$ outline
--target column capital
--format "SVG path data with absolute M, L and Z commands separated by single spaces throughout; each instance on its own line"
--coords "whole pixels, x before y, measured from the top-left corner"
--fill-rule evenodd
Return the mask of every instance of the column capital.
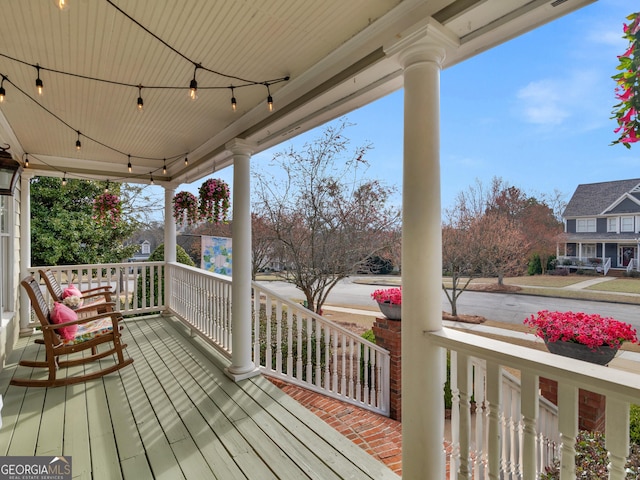
M 235 138 L 225 144 L 225 148 L 230 151 L 235 155 L 237 154 L 252 155 L 257 148 L 257 143 L 238 138 Z
M 33 172 L 25 170 L 23 170 L 20 177 L 22 179 L 20 180 L 25 180 L 29 181 L 30 179 L 34 178 L 35 174 Z
M 395 56 L 397 61 L 402 68 L 406 68 L 416 63 L 427 62 L 435 62 L 441 67 L 446 55 L 447 50 L 459 48 L 460 44 L 459 38 L 446 28 L 432 18 L 428 18 L 402 33 L 399 40 L 392 44 L 386 45 L 384 49 L 387 56 Z

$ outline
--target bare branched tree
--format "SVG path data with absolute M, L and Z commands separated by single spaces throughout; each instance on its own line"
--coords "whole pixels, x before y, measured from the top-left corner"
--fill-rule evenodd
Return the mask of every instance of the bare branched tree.
M 254 210 L 272 231 L 277 244 L 274 248 L 281 248 L 288 271 L 287 279 L 303 292 L 309 308 L 319 312 L 332 288 L 342 279 L 367 267 L 368 258 L 388 248 L 391 238 L 389 232 L 398 231 L 400 213 L 398 209 L 388 206 L 388 199 L 393 190 L 378 181 L 362 179 L 367 166 L 365 156 L 370 146 L 357 147 L 345 161 L 350 142 L 343 133 L 348 124 L 344 122 L 327 127 L 320 138 L 306 145 L 299 152 L 292 148 L 276 155 L 273 160 L 285 173 L 282 181 L 267 172 L 254 172 L 256 183 Z

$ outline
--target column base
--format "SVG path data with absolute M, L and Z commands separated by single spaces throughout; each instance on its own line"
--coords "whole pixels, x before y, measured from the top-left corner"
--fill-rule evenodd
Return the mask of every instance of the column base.
M 27 328 L 21 328 L 19 332 L 19 337 L 25 337 L 33 335 L 34 331 L 34 328 L 29 327 Z
M 224 371 L 225 375 L 230 378 L 235 382 L 237 382 L 260 375 L 260 370 L 253 365 L 248 370 L 246 369 L 235 368 L 232 366 L 225 368 Z

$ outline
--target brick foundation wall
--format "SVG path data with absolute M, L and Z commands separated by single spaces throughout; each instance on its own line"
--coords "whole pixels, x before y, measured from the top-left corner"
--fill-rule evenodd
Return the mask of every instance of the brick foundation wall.
M 384 348 L 390 352 L 390 418 L 401 421 L 401 321 L 397 320 L 392 320 L 385 318 L 376 318 L 373 327 L 373 332 L 375 336 L 377 345 Z
M 579 409 L 578 416 L 578 428 L 581 430 L 595 431 L 604 432 L 606 423 L 605 413 L 606 403 L 606 398 L 602 395 L 581 389 L 579 389 L 578 396 Z M 541 377 L 539 383 L 541 393 L 543 397 L 557 405 L 558 389 L 557 382 L 552 380 Z

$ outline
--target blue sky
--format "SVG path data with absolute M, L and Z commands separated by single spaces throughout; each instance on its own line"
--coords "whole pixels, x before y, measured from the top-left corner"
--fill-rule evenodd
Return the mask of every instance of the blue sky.
M 628 0 L 600 0 L 593 4 L 444 71 L 441 75 L 441 162 L 442 208 L 450 207 L 457 194 L 479 180 L 487 186 L 495 175 L 535 196 L 561 191 L 567 202 L 578 184 L 640 177 L 640 145 L 627 149 L 621 145 L 608 146 L 614 138 L 615 122 L 609 119 L 615 100 L 613 79 L 618 55 L 624 52 L 628 43 L 621 38 L 624 18 L 640 5 Z M 402 158 L 403 92 L 399 91 L 346 115 L 352 125 L 345 132 L 353 147 L 368 143 L 373 145 L 367 156 L 370 166 L 367 177 L 382 179 L 402 191 Z M 284 150 L 289 142 L 252 157 L 252 164 L 267 164 L 275 152 Z M 321 127 L 293 139 L 293 145 L 301 145 L 321 135 Z M 232 185 L 232 168 L 215 174 Z M 196 192 L 201 182 L 179 188 Z

